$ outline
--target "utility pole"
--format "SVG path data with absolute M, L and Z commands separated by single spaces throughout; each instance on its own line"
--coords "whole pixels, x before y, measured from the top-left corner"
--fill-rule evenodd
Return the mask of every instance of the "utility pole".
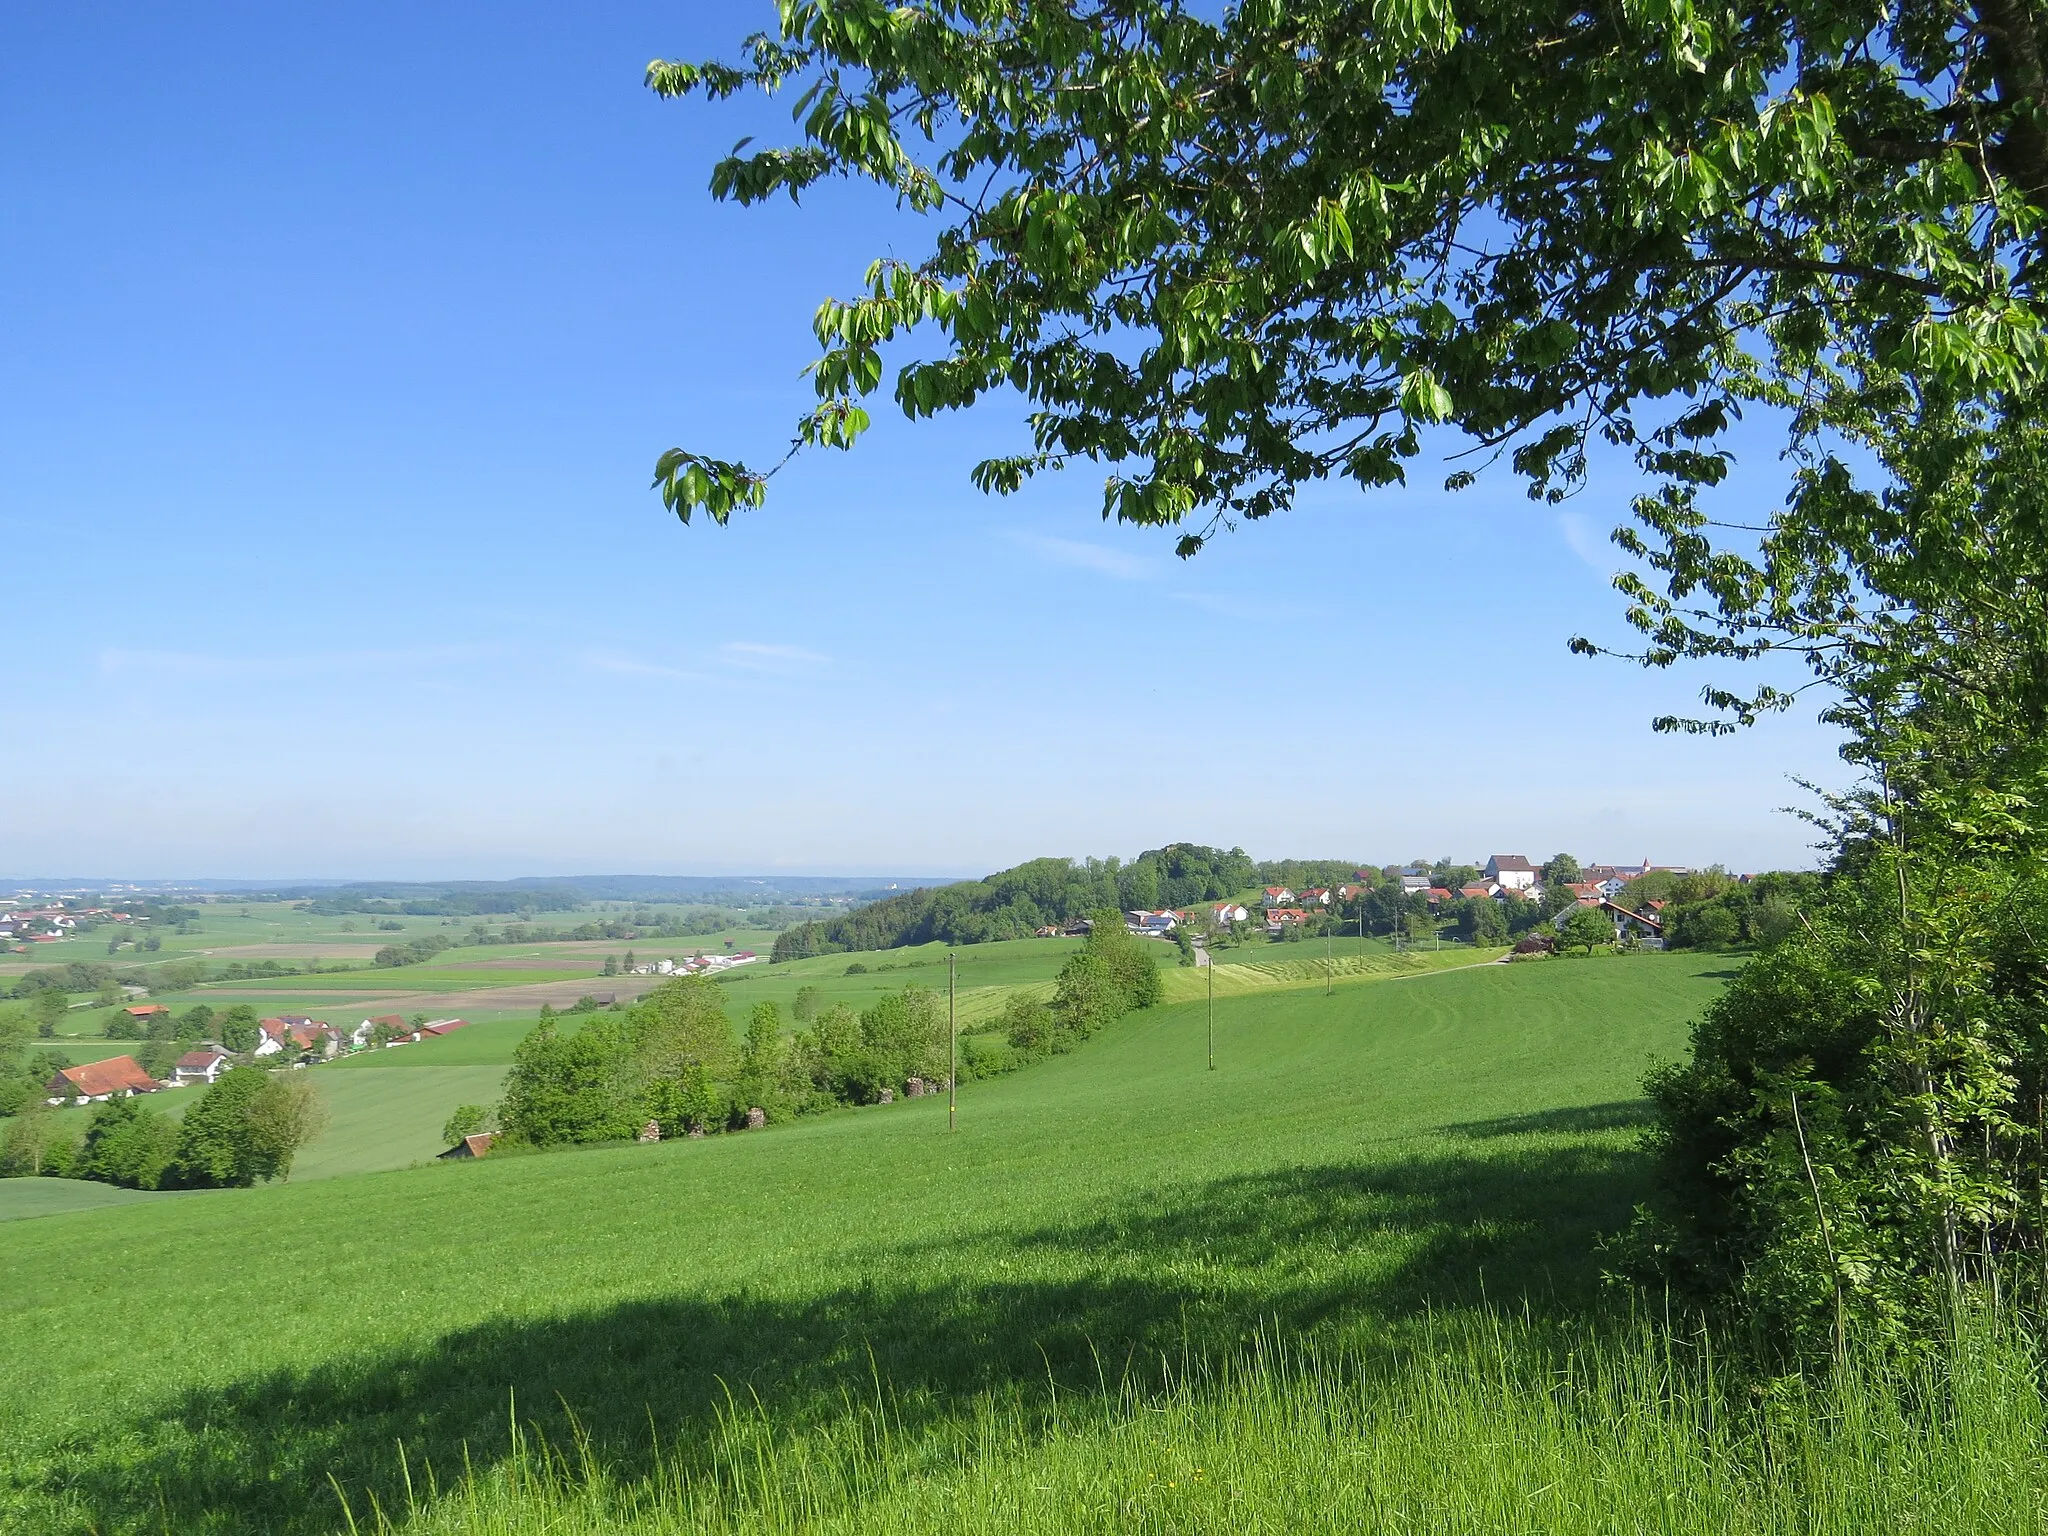
M 949 979 L 949 1132 L 957 1131 L 958 1033 L 957 1028 L 957 969 L 955 953 L 948 951 Z
M 1205 950 L 1208 961 L 1206 968 L 1208 973 L 1208 1070 L 1215 1071 L 1214 1036 L 1214 979 L 1215 969 L 1212 955 Z

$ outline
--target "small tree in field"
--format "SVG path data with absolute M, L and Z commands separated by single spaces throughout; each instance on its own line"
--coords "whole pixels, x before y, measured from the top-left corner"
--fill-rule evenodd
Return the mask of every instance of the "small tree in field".
M 493 1112 L 488 1106 L 467 1104 L 456 1107 L 442 1128 L 442 1141 L 449 1143 L 457 1143 L 469 1136 L 483 1132 L 492 1120 Z
M 9 1119 L 0 1140 L 0 1174 L 15 1176 L 33 1176 L 62 1173 L 68 1169 L 70 1144 L 62 1123 L 48 1104 L 39 1096 L 28 1100 L 17 1114 Z
M 1613 922 L 1597 907 L 1580 906 L 1568 916 L 1557 932 L 1560 951 L 1579 950 L 1589 955 L 1595 950 L 1611 946 L 1616 941 Z
M 287 1181 L 295 1155 L 319 1135 L 331 1118 L 311 1082 L 303 1075 L 272 1077 L 251 1102 L 248 1112 L 249 1133 L 256 1158 L 265 1167 L 265 1176 Z

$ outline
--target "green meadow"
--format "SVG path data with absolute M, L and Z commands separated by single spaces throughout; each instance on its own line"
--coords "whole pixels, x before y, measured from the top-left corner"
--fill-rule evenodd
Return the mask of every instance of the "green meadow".
M 393 1067 L 318 1069 L 335 1124 L 285 1185 L 167 1197 L 106 1197 L 0 1227 L 0 1525 L 11 1532 L 1244 1531 L 1956 1531 L 2040 1529 L 2048 1498 L 2030 1346 L 1990 1324 L 1969 1337 L 1939 1378 L 1790 1380 L 1757 1398 L 1651 1301 L 1603 1284 L 1601 1244 L 1644 1193 L 1642 1070 L 1682 1049 L 1686 1023 L 1730 975 L 1728 958 L 1670 954 L 1473 968 L 1218 995 L 1211 1071 L 1206 999 L 1130 1015 L 1075 1052 L 963 1090 L 957 1133 L 942 1101 L 910 1101 L 697 1141 L 436 1163 L 390 1130 L 400 1095 L 419 1125 L 492 1088 L 499 1064 L 427 1065 L 463 1038 L 380 1053 Z M 401 1156 L 422 1166 L 335 1178 Z
M 654 1478 L 657 1452 L 697 1458 L 735 1403 L 757 1405 L 785 1432 L 840 1433 L 881 1392 L 910 1456 L 939 1455 L 986 1412 L 1036 1412 L 1067 1394 L 1107 1410 L 1127 1375 L 1227 1357 L 1268 1329 L 1335 1347 L 1391 1340 L 1483 1300 L 1577 1318 L 1602 1306 L 1595 1239 L 1622 1223 L 1641 1186 L 1635 1085 L 1649 1056 L 1672 1054 L 1726 962 L 1652 956 L 1458 971 L 1403 984 L 1349 982 L 1333 995 L 1286 989 L 1218 1001 L 1216 1071 L 1206 1071 L 1206 1006 L 1165 1006 L 1127 1019 L 1076 1053 L 962 1092 L 962 1130 L 949 1136 L 942 1103 L 911 1101 L 749 1134 L 330 1178 L 381 1133 L 335 1100 L 336 1125 L 291 1183 L 8 1223 L 0 1272 L 0 1436 L 4 1523 L 21 1530 L 346 1530 L 339 1486 L 355 1510 L 402 1508 L 406 1476 L 440 1485 L 507 1465 L 512 1417 L 563 1447 L 577 1442 L 627 1486 Z M 323 1084 L 460 1101 L 484 1066 L 316 1072 Z M 101 1347 L 113 1317 L 124 1347 Z
M 297 1157 L 291 1176 L 293 1183 L 404 1167 L 429 1161 L 448 1148 L 440 1133 L 450 1113 L 461 1104 L 490 1104 L 498 1099 L 505 1068 L 502 1064 L 418 1066 L 397 1072 L 351 1073 L 320 1069 L 310 1072 L 331 1119 L 323 1133 Z M 372 1060 L 400 1056 L 419 1047 L 403 1047 L 364 1058 Z
M 84 1181 L 34 1178 L 0 1179 L 0 1222 L 154 1201 L 173 1197 Z

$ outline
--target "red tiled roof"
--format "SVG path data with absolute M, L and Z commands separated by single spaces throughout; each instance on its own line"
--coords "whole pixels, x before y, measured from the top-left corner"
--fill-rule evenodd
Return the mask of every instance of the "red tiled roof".
M 127 1006 L 123 1011 L 136 1018 L 143 1018 L 153 1016 L 157 1014 L 166 1014 L 171 1011 L 167 1006 L 156 1004 Z
M 69 1084 L 72 1092 L 78 1095 L 93 1097 L 124 1091 L 148 1092 L 157 1090 L 161 1085 L 147 1074 L 131 1057 L 125 1055 L 62 1070 L 50 1081 L 54 1089 L 60 1082 Z

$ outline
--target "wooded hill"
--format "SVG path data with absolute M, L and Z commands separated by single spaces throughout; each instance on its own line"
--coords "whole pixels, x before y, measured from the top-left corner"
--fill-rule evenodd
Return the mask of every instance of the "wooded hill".
M 776 962 L 838 952 L 890 948 L 930 942 L 965 944 L 1028 937 L 1041 926 L 1064 923 L 1100 909 L 1151 910 L 1234 896 L 1256 881 L 1261 868 L 1241 848 L 1225 851 L 1194 844 L 1175 844 L 1146 852 L 1127 864 L 1115 857 L 1081 860 L 1040 858 L 979 880 L 907 892 L 825 921 L 805 923 L 785 931 L 776 942 L 772 956 Z

